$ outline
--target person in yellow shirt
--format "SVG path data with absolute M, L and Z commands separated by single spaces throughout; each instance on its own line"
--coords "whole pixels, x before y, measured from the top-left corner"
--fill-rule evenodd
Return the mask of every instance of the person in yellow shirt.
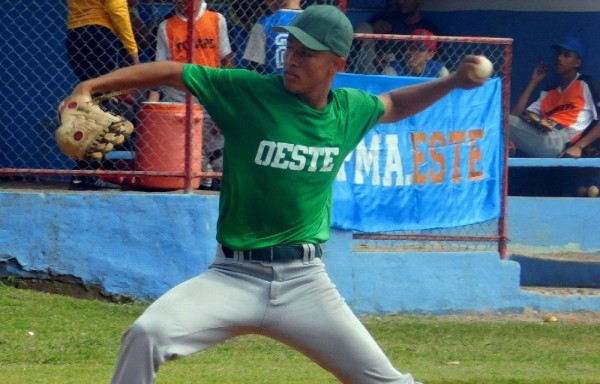
M 121 58 L 126 48 L 130 63 L 139 64 L 138 49 L 131 24 L 127 0 L 67 0 L 68 9 L 67 20 L 67 30 L 66 47 L 70 65 L 78 79 L 82 81 L 110 72 L 118 68 L 121 63 Z
M 67 18 L 67 25 L 66 48 L 69 64 L 79 81 L 84 81 L 108 73 L 117 69 L 125 62 L 132 64 L 139 64 L 138 49 L 132 28 L 127 0 L 67 0 L 68 11 Z M 78 190 L 121 189 L 118 185 L 109 183 L 95 176 L 77 176 L 72 178 L 69 189 Z M 80 161 L 76 165 L 75 170 L 93 170 L 99 168 L 99 164 Z

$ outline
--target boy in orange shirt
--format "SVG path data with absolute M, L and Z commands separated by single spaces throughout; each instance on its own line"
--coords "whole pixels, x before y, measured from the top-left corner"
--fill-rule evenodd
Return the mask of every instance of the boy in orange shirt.
M 222 14 L 206 9 L 206 2 L 201 0 L 175 0 L 176 13 L 161 23 L 158 28 L 156 54 L 156 61 L 167 61 L 188 62 L 188 24 L 187 13 L 190 1 L 194 1 L 195 18 L 194 23 L 194 49 L 191 63 L 217 68 L 234 68 L 234 62 L 225 18 Z M 222 159 L 223 137 L 211 117 L 204 110 L 203 127 L 203 172 L 222 172 Z M 150 92 L 149 101 L 177 102 L 184 103 L 186 93 L 171 87 L 162 87 L 159 92 Z M 203 178 L 202 189 L 218 189 L 218 184 L 209 178 Z
M 589 76 L 581 75 L 579 71 L 584 55 L 583 45 L 579 39 L 573 38 L 567 38 L 563 43 L 551 45 L 556 52 L 555 69 L 561 80 L 559 86 L 542 92 L 538 100 L 526 107 L 534 90 L 548 73 L 548 68 L 541 62 L 535 69 L 530 82 L 509 116 L 510 128 L 510 138 L 516 147 L 519 155 L 527 157 L 556 157 L 561 155 L 566 148 L 579 140 L 586 129 L 597 123 L 598 117 L 597 109 L 600 104 L 599 87 L 596 81 Z M 550 129 L 541 129 L 530 121 L 538 119 Z M 568 148 L 567 152 L 574 151 Z

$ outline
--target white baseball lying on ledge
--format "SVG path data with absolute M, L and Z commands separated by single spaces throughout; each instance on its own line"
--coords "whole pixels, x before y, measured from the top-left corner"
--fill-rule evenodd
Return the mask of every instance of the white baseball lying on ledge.
M 479 60 L 479 64 L 477 64 L 475 68 L 469 72 L 469 78 L 474 81 L 479 81 L 484 80 L 491 76 L 493 71 L 493 65 L 489 59 L 482 55 L 478 55 L 480 56 L 476 56 Z

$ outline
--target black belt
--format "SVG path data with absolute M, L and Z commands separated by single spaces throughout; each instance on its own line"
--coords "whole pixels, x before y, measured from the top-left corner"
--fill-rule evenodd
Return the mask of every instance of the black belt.
M 289 261 L 293 260 L 304 259 L 305 252 L 309 253 L 308 258 L 322 258 L 322 252 L 320 244 L 310 244 L 305 244 L 289 245 L 268 247 L 242 251 L 244 260 L 250 260 L 266 262 L 279 261 Z M 236 251 L 233 250 L 225 246 L 221 246 L 223 252 L 226 258 L 234 258 Z

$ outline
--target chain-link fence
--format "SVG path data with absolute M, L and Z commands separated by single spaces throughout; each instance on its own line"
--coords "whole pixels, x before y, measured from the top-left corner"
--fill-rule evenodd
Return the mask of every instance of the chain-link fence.
M 104 108 L 114 110 L 134 123 L 136 132 L 99 162 L 77 162 L 65 156 L 57 147 L 53 132 L 57 127 L 56 108 L 78 82 L 139 61 L 174 60 L 200 63 L 217 67 L 244 67 L 267 72 L 277 72 L 277 63 L 269 65 L 269 42 L 263 35 L 264 51 L 256 55 L 251 52 L 256 46 L 248 47 L 255 24 L 260 24 L 264 30 L 269 28 L 268 19 L 283 2 L 258 0 L 209 2 L 129 0 L 126 7 L 107 9 L 102 1 L 78 1 L 54 2 L 21 0 L 1 3 L 3 67 L 9 75 L 3 83 L 1 104 L 3 139 L 0 143 L 0 174 L 2 178 L 34 178 L 71 183 L 78 178 L 98 177 L 107 182 L 127 184 L 139 189 L 164 190 L 219 189 L 223 141 L 218 128 L 203 109 L 190 100 L 186 106 L 185 94 L 166 88 L 138 91 L 104 103 Z M 483 54 L 494 63 L 494 75 L 503 81 L 503 118 L 508 114 L 511 54 L 511 40 L 503 39 L 431 36 L 427 31 L 419 31 L 415 36 L 357 34 L 347 65 L 347 72 L 386 75 L 440 77 L 454 70 L 466 54 Z M 502 214 L 500 219 L 466 228 L 377 235 L 355 235 L 364 241 L 363 245 L 389 246 L 388 241 L 405 240 L 407 247 L 420 248 L 427 244 L 432 248 L 481 249 L 498 242 L 502 255 L 505 247 L 505 214 L 506 182 L 502 186 Z M 330 3 L 345 9 L 347 2 L 332 0 L 303 0 L 292 8 L 304 8 L 313 3 Z M 204 16 L 189 24 L 187 18 L 191 13 L 190 5 Z
M 416 30 L 414 35 L 380 35 L 369 33 L 356 33 L 355 39 L 348 65 L 348 72 L 394 76 L 443 77 L 455 70 L 467 54 L 486 56 L 493 64 L 494 70 L 492 76 L 502 79 L 502 114 L 504 161 L 508 155 L 506 151 L 510 92 L 510 76 L 512 56 L 512 39 L 472 37 L 455 37 L 435 36 L 427 30 Z M 481 223 L 447 229 L 434 229 L 373 234 L 353 234 L 357 242 L 355 250 L 387 250 L 428 251 L 481 251 L 496 248 L 503 259 L 506 255 L 506 211 L 507 179 L 504 171 L 500 194 L 502 199 L 499 218 Z M 362 30 L 360 25 L 357 30 Z
M 266 65 L 255 68 L 251 49 L 245 52 L 255 24 L 260 23 L 266 28 L 265 20 L 282 11 L 285 1 L 235 0 L 218 2 L 146 0 L 127 0 L 108 2 L 93 0 L 69 0 L 64 2 L 22 1 L 2 3 L 3 66 L 11 77 L 3 84 L 2 119 L 5 140 L 0 145 L 0 175 L 13 178 L 30 176 L 73 183 L 100 179 L 108 182 L 129 184 L 137 188 L 162 190 L 183 188 L 187 191 L 198 188 L 218 190 L 222 161 L 223 137 L 207 113 L 196 107 L 193 113 L 186 114 L 186 94 L 171 88 L 141 90 L 101 103 L 102 107 L 124 116 L 136 126 L 134 134 L 99 161 L 74 161 L 60 152 L 53 137 L 57 126 L 57 107 L 77 83 L 135 63 L 168 60 L 197 63 L 214 67 L 242 67 L 265 71 L 278 71 Z M 300 9 L 315 3 L 340 4 L 335 0 L 300 0 L 287 2 L 290 8 Z M 87 187 L 95 189 L 97 183 Z M 296 15 L 298 10 L 287 12 Z

